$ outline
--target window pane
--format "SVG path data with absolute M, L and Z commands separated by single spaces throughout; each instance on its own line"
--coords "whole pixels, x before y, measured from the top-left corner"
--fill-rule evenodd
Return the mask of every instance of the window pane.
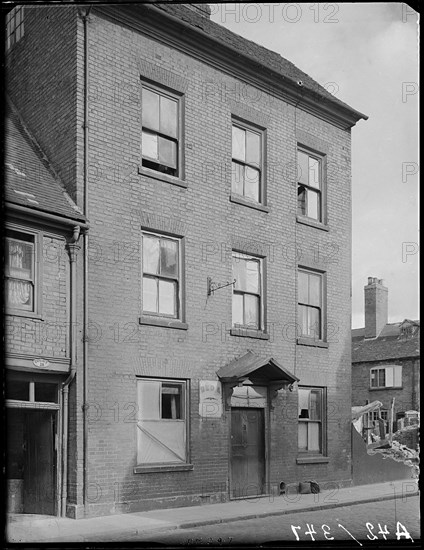
M 236 280 L 235 287 L 236 290 L 246 290 L 246 271 L 245 260 L 237 256 L 233 256 L 233 275 Z
M 250 328 L 254 328 L 255 329 L 259 328 L 259 297 L 253 295 L 245 294 L 244 297 L 245 315 L 244 324 Z
M 156 237 L 145 235 L 143 235 L 143 273 L 159 274 L 159 251 L 160 239 Z
M 138 381 L 137 385 L 138 391 L 139 420 L 152 420 L 159 419 L 160 405 L 160 391 L 161 385 L 159 381 L 144 380 L 142 381 Z
M 33 243 L 7 238 L 6 244 L 7 242 L 7 253 L 6 257 L 7 271 L 9 276 L 21 279 L 32 280 L 33 274 L 33 261 L 34 247 Z
M 180 385 L 174 384 L 168 384 L 162 383 L 162 395 L 161 418 L 164 419 L 179 419 L 183 418 L 181 408 L 182 400 L 181 391 L 182 389 Z
M 31 282 L 14 280 L 15 279 L 8 279 L 6 282 L 6 297 L 8 306 L 26 310 L 31 311 L 33 310 L 33 286 Z
M 35 401 L 49 402 L 56 403 L 58 402 L 58 391 L 57 384 L 47 383 L 35 382 Z
M 160 132 L 173 138 L 177 138 L 177 101 L 161 96 L 160 101 Z
M 320 188 L 320 162 L 316 159 L 309 157 L 309 185 L 313 187 Z
M 377 375 L 377 371 L 373 370 L 371 372 L 371 387 L 377 387 L 378 383 Z
M 301 422 L 299 422 L 298 427 L 298 447 L 299 451 L 307 451 L 307 423 Z
M 149 132 L 143 131 L 142 134 L 142 155 L 143 157 L 152 159 L 156 161 L 158 160 L 158 136 Z
M 232 158 L 239 160 L 244 162 L 246 157 L 245 144 L 245 131 L 233 125 L 232 130 Z
M 299 184 L 298 189 L 298 214 L 301 215 L 306 215 L 306 188 Z
M 298 174 L 297 181 L 301 183 L 308 185 L 309 165 L 309 156 L 302 151 L 298 151 L 298 164 L 297 168 Z
M 246 162 L 255 166 L 260 167 L 261 159 L 261 139 L 260 135 L 246 130 Z
M 308 451 L 320 451 L 320 427 L 319 423 L 313 423 L 309 422 L 308 425 Z
M 299 418 L 309 418 L 309 402 L 310 390 L 308 389 L 299 388 L 298 391 L 298 398 L 299 414 Z
M 161 239 L 161 249 L 160 247 L 161 258 L 160 271 L 161 275 L 165 275 L 177 278 L 178 276 L 178 249 L 177 242 L 165 239 Z
M 393 387 L 393 370 L 392 366 L 387 368 L 383 369 L 380 370 L 380 385 L 383 386 L 389 387 Z
M 257 170 L 246 166 L 245 171 L 245 184 L 244 195 L 247 197 L 259 202 L 259 186 L 260 172 Z
M 164 165 L 173 168 L 177 168 L 177 145 L 175 142 L 159 136 L 158 140 L 159 156 L 159 162 Z
M 143 277 L 143 311 L 151 312 L 156 313 L 158 312 L 157 299 L 157 280 L 152 278 L 147 277 Z
M 307 306 L 299 305 L 298 318 L 298 323 L 300 328 L 301 334 L 302 335 L 308 335 L 308 308 Z
M 232 320 L 233 326 L 238 325 L 243 325 L 243 295 L 234 293 L 233 295 L 232 306 Z
M 247 292 L 251 292 L 259 294 L 260 293 L 259 282 L 259 262 L 252 260 L 247 260 L 244 262 L 246 273 L 245 288 L 244 288 Z
M 166 315 L 175 315 L 176 313 L 175 304 L 176 284 L 172 281 L 159 280 L 159 313 Z
M 310 397 L 310 419 L 315 420 L 321 420 L 321 392 L 317 390 L 311 390 Z
M 302 271 L 299 271 L 298 274 L 298 300 L 300 303 L 307 304 L 308 302 L 308 274 Z
M 309 297 L 308 304 L 320 307 L 321 305 L 321 277 L 318 275 L 310 273 L 308 276 L 309 278 Z
M 314 219 L 319 220 L 319 194 L 313 191 L 309 190 L 307 190 L 307 216 Z
M 11 380 L 6 382 L 6 399 L 29 401 L 29 381 L 13 381 Z
M 142 93 L 142 126 L 154 131 L 158 132 L 160 128 L 159 123 L 159 100 L 160 96 L 156 93 L 148 89 L 143 88 Z
M 244 183 L 244 166 L 238 163 L 232 162 L 232 192 L 239 195 L 243 195 Z
M 315 338 L 320 339 L 321 337 L 320 311 L 320 310 L 316 308 L 308 307 L 308 335 Z

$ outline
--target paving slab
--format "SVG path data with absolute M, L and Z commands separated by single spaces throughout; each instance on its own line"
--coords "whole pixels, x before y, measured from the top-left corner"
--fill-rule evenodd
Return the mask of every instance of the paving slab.
M 9 515 L 7 523 L 7 541 L 14 542 L 92 542 L 109 538 L 118 541 L 119 537 L 143 535 L 176 529 L 185 529 L 220 523 L 308 511 L 340 507 L 340 506 L 409 497 L 418 494 L 418 485 L 417 480 L 391 482 L 344 488 L 327 489 L 317 494 L 300 495 L 295 493 L 278 496 L 269 496 L 237 500 L 223 503 L 156 510 L 83 519 L 77 520 L 47 516 L 21 515 Z

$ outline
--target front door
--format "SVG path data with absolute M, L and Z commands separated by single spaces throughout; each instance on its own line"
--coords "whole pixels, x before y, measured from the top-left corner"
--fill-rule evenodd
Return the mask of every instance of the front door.
M 238 498 L 261 495 L 264 493 L 265 481 L 265 451 L 264 428 L 264 409 L 244 408 L 238 408 L 232 407 L 231 413 L 231 498 Z
M 26 412 L 26 417 L 24 439 L 24 488 L 23 513 L 55 515 L 55 444 L 55 412 L 31 410 Z

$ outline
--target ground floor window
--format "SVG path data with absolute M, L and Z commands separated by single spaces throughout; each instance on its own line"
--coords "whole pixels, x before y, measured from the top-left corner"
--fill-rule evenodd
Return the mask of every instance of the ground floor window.
M 137 447 L 137 461 L 139 465 L 148 464 L 187 463 L 187 406 L 186 402 L 187 388 L 187 382 L 179 380 L 159 379 L 141 379 L 137 380 L 138 400 Z
M 298 448 L 299 452 L 307 452 L 319 454 L 324 454 L 325 435 L 324 410 L 325 392 L 324 388 L 303 387 L 299 387 L 298 392 L 298 405 L 299 411 L 298 434 Z

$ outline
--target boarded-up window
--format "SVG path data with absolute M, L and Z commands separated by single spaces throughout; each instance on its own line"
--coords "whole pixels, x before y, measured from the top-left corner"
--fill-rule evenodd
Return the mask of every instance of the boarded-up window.
M 298 425 L 298 448 L 299 452 L 304 452 L 323 453 L 323 438 L 324 434 L 323 425 L 323 394 L 324 390 L 321 388 L 299 388 L 298 393 L 299 420 Z
M 178 463 L 185 463 L 187 458 L 186 445 L 186 382 L 177 381 L 144 379 L 137 381 L 139 414 L 137 428 L 138 437 L 137 464 Z

